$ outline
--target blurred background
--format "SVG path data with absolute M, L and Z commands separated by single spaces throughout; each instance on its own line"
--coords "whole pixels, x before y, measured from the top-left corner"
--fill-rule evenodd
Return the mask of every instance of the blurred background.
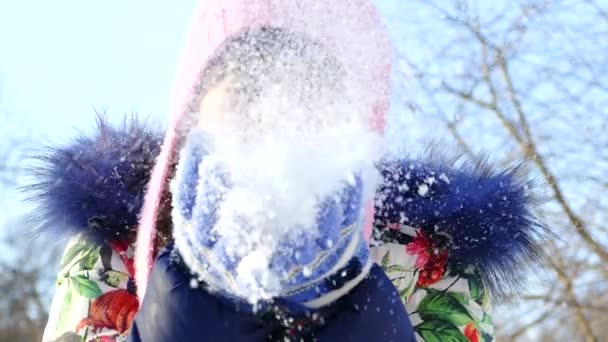
M 495 164 L 512 165 L 525 159 L 529 176 L 535 180 L 544 205 L 537 213 L 556 236 L 546 245 L 544 270 L 529 275 L 529 286 L 515 303 L 495 305 L 494 318 L 501 341 L 608 341 L 608 113 L 608 0 L 435 0 L 376 0 L 396 47 L 393 75 L 393 101 L 389 118 L 388 138 L 395 153 L 421 154 L 430 143 L 437 142 L 448 150 L 460 149 L 468 159 L 483 151 Z M 59 143 L 93 126 L 95 112 L 105 112 L 112 121 L 119 121 L 125 113 L 137 113 L 164 124 L 175 69 L 196 0 L 172 2 L 157 0 L 110 0 L 99 2 L 72 0 L 0 0 L 0 135 L 0 289 L 0 341 L 40 341 L 52 292 L 63 241 L 35 238 L 23 216 L 28 210 L 17 190 L 23 182 L 24 153 L 50 143 Z

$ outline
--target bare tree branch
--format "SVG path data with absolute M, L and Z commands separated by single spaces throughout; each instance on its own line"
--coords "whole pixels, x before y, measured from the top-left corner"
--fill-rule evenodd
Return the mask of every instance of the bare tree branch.
M 576 231 L 591 248 L 596 253 L 601 257 L 604 262 L 608 263 L 608 249 L 597 242 L 587 228 L 583 220 L 575 214 L 565 197 L 561 188 L 555 176 L 549 169 L 545 160 L 539 152 L 533 139 L 529 124 L 521 103 L 517 95 L 509 70 L 507 62 L 501 49 L 491 44 L 480 31 L 470 24 L 454 19 L 454 21 L 462 24 L 474 34 L 482 48 L 484 55 L 482 69 L 483 76 L 491 96 L 491 101 L 486 101 L 476 98 L 471 94 L 458 90 L 444 82 L 443 86 L 448 92 L 494 113 L 503 125 L 519 145 L 525 157 L 532 160 L 539 169 L 554 193 L 556 201 L 560 204 Z M 519 119 L 518 124 L 524 132 L 522 136 L 514 123 L 508 120 L 506 114 L 499 108 L 497 90 L 491 77 L 490 68 L 485 57 L 488 50 L 494 51 L 500 72 L 505 83 L 512 107 L 515 109 Z
M 552 258 L 546 258 L 556 272 L 559 280 L 564 286 L 564 291 L 567 297 L 566 297 L 569 304 L 574 310 L 574 314 L 577 322 L 586 342 L 596 342 L 600 340 L 595 336 L 589 320 L 585 316 L 583 308 L 578 301 L 574 293 L 574 288 L 570 276 L 564 272 L 565 266 L 562 260 L 555 256 Z
M 515 156 L 529 160 L 534 174 L 541 180 L 542 198 L 549 201 L 549 205 L 537 211 L 558 235 L 555 245 L 546 245 L 547 265 L 553 272 L 536 287 L 547 291 L 542 295 L 523 294 L 523 300 L 533 307 L 541 301 L 551 309 L 523 316 L 513 315 L 508 331 L 499 331 L 508 340 L 526 340 L 531 327 L 546 340 L 604 340 L 608 333 L 608 294 L 608 246 L 603 244 L 608 232 L 605 196 L 608 182 L 608 142 L 604 133 L 608 128 L 608 116 L 604 115 L 607 106 L 608 70 L 602 62 L 608 52 L 608 44 L 601 38 L 608 30 L 608 21 L 601 23 L 595 13 L 606 19 L 606 13 L 597 0 L 583 2 L 530 0 L 522 2 L 498 2 L 494 8 L 478 2 L 462 1 L 468 6 L 442 7 L 445 2 L 420 0 L 419 4 L 430 6 L 434 19 L 439 15 L 442 20 L 440 31 L 450 33 L 448 41 L 441 39 L 441 46 L 426 52 L 416 65 L 416 55 L 407 60 L 416 74 L 420 94 L 414 106 L 428 106 L 427 110 L 444 119 L 445 129 L 460 147 L 480 146 L 487 142 L 495 146 L 502 162 Z M 454 108 L 464 111 L 465 120 L 448 115 Z M 477 122 L 486 134 L 478 134 Z

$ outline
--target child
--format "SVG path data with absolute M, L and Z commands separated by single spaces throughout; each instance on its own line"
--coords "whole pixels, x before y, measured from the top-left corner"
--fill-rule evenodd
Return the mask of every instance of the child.
M 313 242 L 305 232 L 300 244 L 290 245 L 296 253 L 283 254 L 273 269 L 310 265 L 303 252 L 321 263 L 310 269 L 299 267 L 294 279 L 266 282 L 254 277 L 233 287 L 228 279 L 235 275 L 233 248 L 210 248 L 211 256 L 199 253 L 211 237 L 213 219 L 196 210 L 222 207 L 222 174 L 211 169 L 206 179 L 197 176 L 213 149 L 201 129 L 218 134 L 232 113 L 224 106 L 249 103 L 234 85 L 247 76 L 248 67 L 232 68 L 230 51 L 243 52 L 236 47 L 248 46 L 256 48 L 279 41 L 307 41 L 301 45 L 325 56 L 322 62 L 307 64 L 328 77 L 314 87 L 294 83 L 295 88 L 309 89 L 314 94 L 333 93 L 355 80 L 354 97 L 364 99 L 356 107 L 381 115 L 386 107 L 386 41 L 378 34 L 370 5 L 347 1 L 344 6 L 300 3 L 300 7 L 260 1 L 246 10 L 236 2 L 203 6 L 195 32 L 208 32 L 206 25 L 224 30 L 222 38 L 202 42 L 195 33 L 189 43 L 195 62 L 184 64 L 176 97 L 175 121 L 160 151 L 160 136 L 135 122 L 117 129 L 100 122 L 98 132 L 92 137 L 83 137 L 47 157 L 39 186 L 43 227 L 59 229 L 72 238 L 63 260 L 44 340 L 121 340 L 130 334 L 135 341 L 210 340 L 380 340 L 409 341 L 415 334 L 419 340 L 492 340 L 493 328 L 487 312 L 489 293 L 499 298 L 520 282 L 522 265 L 537 260 L 539 228 L 530 215 L 530 201 L 515 171 L 493 172 L 484 166 L 451 168 L 440 161 L 385 160 L 377 164 L 382 179 L 374 188 L 362 172 L 351 181 L 337 183 L 335 200 L 323 201 L 313 225 L 332 242 L 330 246 Z M 133 243 L 145 185 L 150 180 L 138 234 L 137 292 L 143 300 L 139 314 L 135 283 Z M 361 242 L 367 225 L 363 218 L 373 219 L 373 237 L 370 250 Z M 338 13 L 347 35 L 327 34 Z M 320 281 L 295 294 L 282 291 L 292 285 L 306 285 L 306 278 Z M 302 18 L 317 18 L 322 25 L 312 28 L 293 14 L 303 9 Z M 254 94 L 262 94 L 268 87 L 254 77 L 252 83 L 260 86 Z M 214 57 L 206 64 L 208 52 L 200 44 L 213 47 Z M 375 210 L 364 210 L 368 198 L 374 197 Z M 157 258 L 148 283 L 148 269 L 157 253 Z M 251 294 L 260 298 L 255 307 L 249 301 Z M 173 178 L 171 192 L 166 191 L 167 178 Z M 160 152 L 154 173 L 150 170 Z M 212 20 L 225 23 L 214 27 Z M 327 101 L 341 100 L 331 95 Z
M 156 261 L 143 303 L 132 329 L 133 340 L 185 340 L 203 337 L 209 340 L 338 340 L 368 340 L 383 334 L 387 340 L 404 341 L 413 340 L 413 333 L 397 292 L 380 268 L 372 264 L 363 235 L 363 208 L 374 193 L 366 188 L 374 166 L 373 156 L 354 162 L 363 141 L 374 141 L 370 128 L 357 130 L 357 115 L 346 90 L 346 71 L 321 45 L 307 37 L 278 28 L 263 27 L 246 31 L 230 38 L 218 49 L 205 68 L 180 129 L 185 135 L 171 186 L 174 247 L 170 246 Z M 355 179 L 350 182 L 342 178 L 349 171 L 341 163 L 357 164 Z M 341 131 L 352 134 L 347 128 L 358 133 L 340 147 Z M 322 156 L 320 149 L 340 151 L 344 158 L 333 152 Z M 311 166 L 304 174 L 297 173 L 300 164 Z M 327 179 L 334 171 L 339 175 L 336 179 Z M 330 134 L 318 134 L 327 130 L 323 125 L 329 125 Z M 269 144 L 259 141 L 271 137 Z M 191 284 L 193 277 L 201 286 Z

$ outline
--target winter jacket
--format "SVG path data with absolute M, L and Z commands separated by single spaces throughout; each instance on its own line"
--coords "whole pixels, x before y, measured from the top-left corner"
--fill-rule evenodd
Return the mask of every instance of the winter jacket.
M 518 169 L 497 172 L 482 163 L 454 167 L 432 158 L 425 161 L 404 159 L 384 162 L 380 167 L 384 179 L 377 191 L 373 241 L 370 254 L 395 286 L 419 341 L 433 341 L 449 339 L 479 341 L 493 339 L 493 326 L 489 314 L 490 299 L 501 299 L 506 294 L 516 293 L 523 280 L 525 267 L 538 261 L 539 243 L 544 231 L 533 219 L 530 212 L 532 205 L 527 184 L 521 181 Z M 126 339 L 138 306 L 133 277 L 133 234 L 147 178 L 159 147 L 160 136 L 136 122 L 116 128 L 100 121 L 97 131 L 90 136 L 81 136 L 66 146 L 53 149 L 41 159 L 38 175 L 39 184 L 31 188 L 32 199 L 37 200 L 41 229 L 57 240 L 62 236 L 71 239 L 63 258 L 44 341 L 101 340 L 108 341 Z M 158 260 L 151 282 L 165 293 L 174 292 L 176 300 L 184 300 L 184 273 L 176 272 L 164 253 Z M 134 338 L 145 336 L 141 326 L 179 327 L 184 317 L 195 317 L 196 312 L 184 312 L 159 322 L 149 321 L 145 315 L 136 320 Z M 238 315 L 228 304 L 201 292 L 197 301 L 216 301 L 218 311 L 231 315 Z M 340 332 L 359 328 L 356 318 L 340 324 Z M 143 308 L 173 297 L 144 298 Z M 255 330 L 271 331 L 275 322 L 258 325 Z M 350 294 L 344 301 L 363 299 Z M 383 277 L 374 267 L 371 276 Z M 373 291 L 364 291 L 372 296 L 364 298 L 373 301 Z M 386 324 L 373 331 L 385 331 Z M 392 292 L 389 287 L 377 290 Z M 246 322 L 258 319 L 247 316 Z M 369 286 L 380 286 L 378 281 Z M 373 312 L 376 308 L 367 306 Z

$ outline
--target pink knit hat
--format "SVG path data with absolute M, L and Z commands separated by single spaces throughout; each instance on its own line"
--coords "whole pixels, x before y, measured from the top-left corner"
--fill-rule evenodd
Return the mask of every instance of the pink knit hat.
M 291 31 L 305 33 L 324 44 L 348 70 L 350 79 L 358 89 L 362 102 L 374 116 L 372 124 L 381 132 L 384 127 L 384 115 L 388 107 L 390 68 L 392 52 L 388 37 L 370 0 L 317 1 L 313 0 L 206 0 L 201 2 L 195 15 L 193 25 L 186 41 L 186 49 L 179 66 L 172 101 L 170 125 L 150 180 L 141 217 L 135 256 L 136 280 L 139 299 L 143 298 L 148 278 L 155 256 L 155 227 L 161 200 L 168 187 L 169 170 L 181 141 L 175 129 L 185 113 L 184 107 L 194 95 L 192 91 L 198 76 L 215 49 L 228 38 L 244 30 L 265 25 L 287 28 Z M 367 213 L 369 235 L 374 204 L 370 204 Z

